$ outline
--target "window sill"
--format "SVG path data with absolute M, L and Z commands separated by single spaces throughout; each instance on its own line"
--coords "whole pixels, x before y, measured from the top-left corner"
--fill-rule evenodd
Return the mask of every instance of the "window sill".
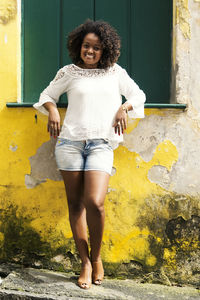
M 187 107 L 187 105 L 186 104 L 172 103 L 147 103 L 143 106 L 146 108 L 169 108 L 182 109 L 186 109 Z
M 26 103 L 12 102 L 8 102 L 7 101 L 6 106 L 10 108 L 21 107 L 33 107 L 33 103 Z M 65 103 L 59 103 L 58 102 L 57 107 L 62 108 L 66 108 L 67 106 L 67 104 Z
M 187 105 L 185 104 L 174 104 L 154 103 L 147 103 L 143 106 L 146 108 L 161 108 L 166 109 L 170 108 L 179 109 L 186 109 Z M 31 103 L 22 103 L 14 102 L 10 102 L 5 105 L 10 108 L 21 107 L 31 107 L 34 105 Z M 60 108 L 66 108 L 67 106 L 67 104 L 65 103 L 59 103 L 56 105 Z

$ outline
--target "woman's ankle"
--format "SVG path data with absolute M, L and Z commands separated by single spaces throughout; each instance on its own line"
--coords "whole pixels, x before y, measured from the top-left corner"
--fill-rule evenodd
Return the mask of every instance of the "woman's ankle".
M 83 267 L 87 266 L 90 267 L 91 266 L 91 262 L 89 258 L 87 259 L 85 259 L 81 261 L 82 268 Z
M 101 258 L 101 256 L 100 255 L 96 256 L 92 256 L 91 254 L 91 262 L 98 262 L 102 261 Z

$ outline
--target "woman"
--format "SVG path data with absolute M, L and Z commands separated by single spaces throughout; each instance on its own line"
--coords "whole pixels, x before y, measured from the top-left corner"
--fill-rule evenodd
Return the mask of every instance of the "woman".
M 123 69 L 116 63 L 120 53 L 120 39 L 115 30 L 107 22 L 88 20 L 70 33 L 68 39 L 68 48 L 73 64 L 68 65 L 59 70 L 55 78 L 41 94 L 39 102 L 33 106 L 48 115 L 48 130 L 51 136 L 58 137 L 55 152 L 57 164 L 64 180 L 68 203 L 70 223 L 73 235 L 82 263 L 78 284 L 81 288 L 88 289 L 92 283 L 100 285 L 103 279 L 104 273 L 100 252 L 104 226 L 104 201 L 113 164 L 113 151 L 123 139 L 123 133 L 127 125 L 127 115 L 128 111 L 133 117 L 144 118 L 144 109 L 145 95 Z M 56 105 L 62 93 L 67 93 L 68 99 L 68 107 L 62 127 L 60 132 L 60 117 Z M 89 254 L 87 226 L 89 230 L 91 252 Z M 125 96 L 127 100 L 123 105 L 121 95 Z

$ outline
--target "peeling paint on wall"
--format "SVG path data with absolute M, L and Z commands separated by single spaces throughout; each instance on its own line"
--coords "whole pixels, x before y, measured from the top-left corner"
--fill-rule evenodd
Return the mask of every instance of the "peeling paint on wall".
M 10 147 L 8 148 L 12 151 L 15 152 L 18 148 L 18 147 L 15 143 L 11 143 Z
M 3 24 L 7 24 L 8 22 L 14 18 L 17 12 L 17 0 L 1 0 L 0 5 L 0 23 Z
M 25 177 L 25 183 L 27 188 L 33 188 L 39 184 L 45 182 L 47 178 L 55 181 L 59 181 L 63 179 L 62 178 L 57 167 L 54 154 L 55 144 L 55 139 L 52 139 L 47 142 L 45 142 L 42 146 L 38 148 L 37 153 L 33 156 L 29 158 L 31 166 L 31 174 L 26 174 Z
M 171 191 L 178 193 L 192 195 L 196 196 L 200 194 L 199 175 L 200 163 L 199 158 L 200 148 L 199 129 L 195 130 L 193 123 L 188 120 L 190 119 L 185 120 L 185 115 L 181 112 L 167 112 L 166 110 L 165 115 L 161 116 L 153 114 L 140 121 L 137 127 L 130 134 L 125 134 L 124 145 L 129 151 L 138 153 L 145 162 L 150 162 L 152 159 L 152 165 L 148 173 L 148 179 L 169 191 Z M 164 156 L 164 151 L 159 159 L 160 163 L 156 163 L 153 159 L 156 150 L 159 144 L 163 142 L 163 140 L 168 140 L 175 146 L 170 148 L 167 145 L 168 151 Z M 176 163 L 172 166 L 171 170 L 168 169 L 165 160 L 172 159 L 176 150 L 178 154 L 178 158 Z
M 191 16 L 190 15 L 189 9 L 188 6 L 188 0 L 176 0 L 176 23 L 179 24 L 180 29 L 182 32 L 185 38 L 189 39 L 191 38 L 190 25 L 189 20 Z

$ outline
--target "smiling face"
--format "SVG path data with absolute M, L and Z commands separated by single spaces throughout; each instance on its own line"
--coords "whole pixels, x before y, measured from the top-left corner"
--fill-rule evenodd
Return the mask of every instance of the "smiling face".
M 85 68 L 91 69 L 92 68 L 97 68 L 99 60 L 100 60 L 102 53 L 102 48 L 101 43 L 99 38 L 96 34 L 92 33 L 89 33 L 84 37 L 83 42 L 81 47 L 80 56 L 83 62 L 83 65 L 81 65 Z

